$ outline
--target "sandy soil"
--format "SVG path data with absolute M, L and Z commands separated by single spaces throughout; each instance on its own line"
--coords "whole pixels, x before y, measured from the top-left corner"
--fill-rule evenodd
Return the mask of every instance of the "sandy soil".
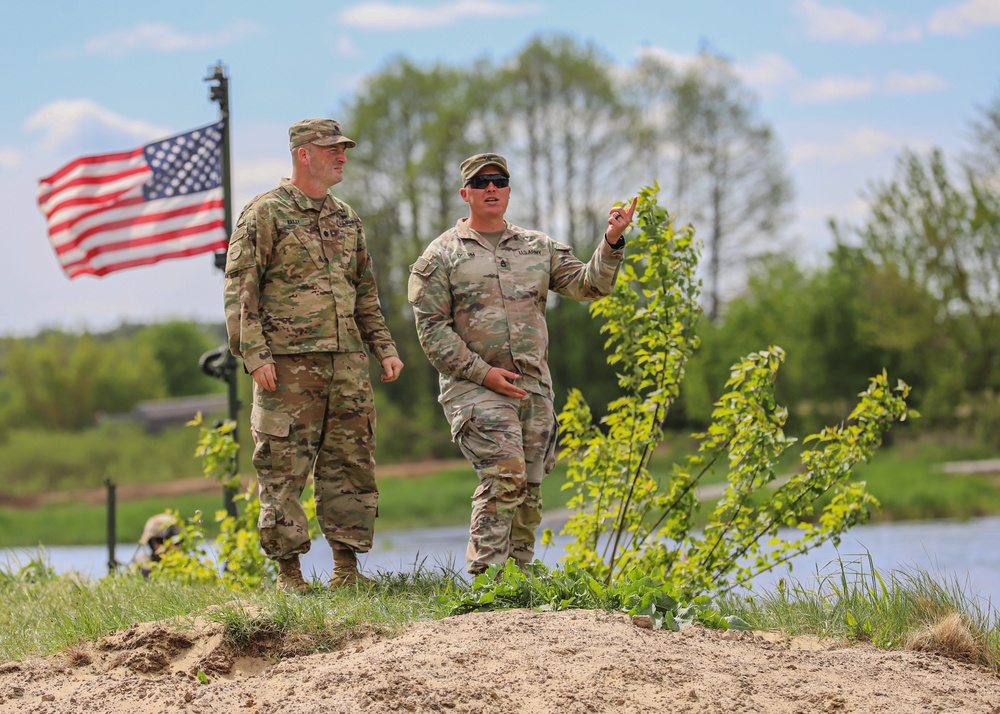
M 281 652 L 281 643 L 258 657 L 237 657 L 224 646 L 219 625 L 198 621 L 194 630 L 172 629 L 161 623 L 143 623 L 48 659 L 0 665 L 0 712 L 43 714 L 191 713 L 446 712 L 485 714 L 625 712 L 774 713 L 856 712 L 1000 714 L 1000 678 L 988 670 L 939 656 L 911 651 L 882 652 L 871 647 L 762 633 L 717 632 L 695 627 L 676 633 L 639 628 L 625 616 L 589 611 L 546 613 L 511 611 L 466 615 L 416 624 L 395 638 L 368 632 L 351 639 L 338 651 L 301 656 Z

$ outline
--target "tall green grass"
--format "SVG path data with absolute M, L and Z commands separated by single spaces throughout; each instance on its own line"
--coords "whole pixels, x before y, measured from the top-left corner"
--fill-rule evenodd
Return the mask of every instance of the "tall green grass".
M 929 649 L 965 661 L 1000 671 L 1000 621 L 993 603 L 973 593 L 967 584 L 954 577 L 943 581 L 922 570 L 880 572 L 867 553 L 855 560 L 837 560 L 818 570 L 811 580 L 815 585 L 806 586 L 797 580 L 782 581 L 774 591 L 744 595 L 729 595 L 720 603 L 723 609 L 742 618 L 757 630 L 776 630 L 790 635 L 811 634 L 827 639 L 868 642 L 885 649 Z

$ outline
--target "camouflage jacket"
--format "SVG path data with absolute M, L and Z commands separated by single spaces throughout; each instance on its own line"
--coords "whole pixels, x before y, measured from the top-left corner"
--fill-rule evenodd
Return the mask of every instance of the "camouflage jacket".
M 571 248 L 538 231 L 529 231 L 508 223 L 495 252 L 486 241 L 469 229 L 465 218 L 433 241 L 410 269 L 408 300 L 413 307 L 419 340 L 429 359 L 440 373 L 440 401 L 447 402 L 481 385 L 490 368 L 497 367 L 521 374 L 517 385 L 528 391 L 552 397 L 552 385 L 548 362 L 548 336 L 545 314 L 547 295 L 550 290 L 577 300 L 591 300 L 611 293 L 625 249 L 613 250 L 603 238 L 587 264 L 572 255 Z
M 398 354 L 381 314 L 376 284 L 361 222 L 350 206 L 328 193 L 320 211 L 311 207 L 306 196 L 286 178 L 279 187 L 255 197 L 243 210 L 229 243 L 224 291 L 225 311 L 230 350 L 242 358 L 248 373 L 272 361 L 272 354 L 363 351 L 365 345 L 378 360 Z

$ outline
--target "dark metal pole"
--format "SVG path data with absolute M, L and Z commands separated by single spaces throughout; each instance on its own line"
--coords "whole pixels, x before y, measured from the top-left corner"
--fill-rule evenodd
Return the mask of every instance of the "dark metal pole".
M 105 483 L 107 491 L 107 519 L 106 523 L 108 556 L 108 569 L 109 575 L 114 573 L 118 566 L 115 550 L 116 546 L 116 485 L 109 479 L 105 479 Z
M 209 94 L 210 100 L 219 103 L 222 124 L 222 179 L 224 203 L 224 227 L 227 235 L 232 235 L 232 197 L 231 186 L 229 80 L 221 61 L 218 61 L 204 81 L 216 83 L 211 85 Z M 237 379 L 236 358 L 226 349 L 222 356 L 224 363 L 221 367 L 219 376 L 227 381 L 229 417 L 234 423 L 233 438 L 238 443 L 239 404 Z M 224 505 L 228 514 L 234 518 L 237 514 L 234 498 L 236 489 L 225 487 L 223 497 Z M 221 270 L 225 270 L 226 252 L 214 253 L 214 265 Z M 238 456 L 234 456 L 231 473 L 235 476 L 238 472 Z

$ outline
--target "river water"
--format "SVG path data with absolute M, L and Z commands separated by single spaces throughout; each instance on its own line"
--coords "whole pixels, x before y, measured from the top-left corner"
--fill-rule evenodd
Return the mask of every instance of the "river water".
M 996 546 L 1000 533 L 1000 516 L 962 521 L 925 521 L 875 524 L 855 527 L 843 538 L 838 549 L 829 544 L 793 560 L 791 578 L 806 586 L 815 585 L 817 576 L 839 573 L 838 557 L 850 571 L 861 568 L 870 574 L 869 554 L 873 565 L 885 579 L 891 572 L 922 570 L 940 582 L 961 587 L 969 599 L 976 597 L 1000 604 L 1000 550 Z M 464 573 L 464 555 L 468 532 L 466 526 L 376 533 L 374 549 L 360 558 L 363 571 L 370 574 L 381 572 L 413 572 L 417 566 L 434 572 L 446 567 Z M 11 571 L 40 554 L 59 574 L 75 571 L 86 577 L 100 578 L 108 572 L 107 546 L 54 546 L 49 548 L 0 549 L 0 568 Z M 330 550 L 324 541 L 317 541 L 302 561 L 304 574 L 323 579 L 329 578 L 333 564 Z M 568 539 L 557 535 L 554 546 L 539 549 L 536 556 L 550 567 L 557 566 Z M 789 577 L 788 569 L 762 576 L 755 583 L 756 591 L 773 589 L 779 577 Z M 118 562 L 127 563 L 137 551 L 136 543 L 124 543 L 115 548 Z M 555 532 L 558 525 L 547 523 Z

